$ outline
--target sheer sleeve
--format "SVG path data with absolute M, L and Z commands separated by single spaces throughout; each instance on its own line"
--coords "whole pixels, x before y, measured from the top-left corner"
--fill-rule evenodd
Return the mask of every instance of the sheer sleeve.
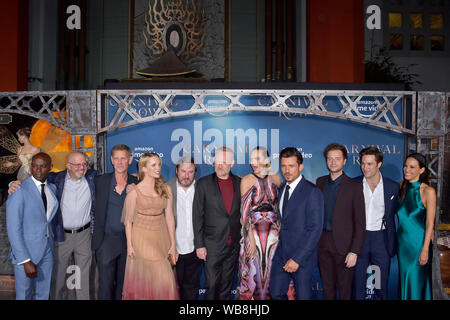
M 137 194 L 136 189 L 134 189 L 127 194 L 122 211 L 121 222 L 125 225 L 128 223 L 133 223 L 136 210 Z

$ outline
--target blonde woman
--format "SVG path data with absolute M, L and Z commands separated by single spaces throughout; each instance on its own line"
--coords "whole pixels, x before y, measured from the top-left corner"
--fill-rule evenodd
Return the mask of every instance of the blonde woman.
M 175 262 L 178 258 L 175 240 L 175 225 L 173 213 L 173 203 L 171 189 L 163 182 L 163 178 L 160 172 L 161 168 L 161 160 L 157 153 L 147 153 L 142 155 L 138 163 L 140 183 L 131 191 L 127 194 L 121 220 L 124 222 L 127 241 L 127 259 L 122 300 L 173 300 L 178 299 L 179 295 L 173 270 L 168 258 L 170 256 Z

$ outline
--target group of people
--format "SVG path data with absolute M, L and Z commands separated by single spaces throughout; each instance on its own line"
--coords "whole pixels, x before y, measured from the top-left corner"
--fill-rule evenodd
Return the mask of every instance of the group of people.
M 376 298 L 387 299 L 388 280 L 391 256 L 398 255 L 401 299 L 431 299 L 431 251 L 437 195 L 429 184 L 425 158 L 419 154 L 408 155 L 404 164 L 404 178 L 400 185 L 379 173 L 384 156 L 376 147 L 369 147 L 360 152 L 362 176 L 352 179 L 343 172 L 348 153 L 344 146 L 334 143 L 326 147 L 324 154 L 329 174 L 317 179 L 316 184 L 306 180 L 302 173 L 304 167 L 302 155 L 296 148 L 288 147 L 280 152 L 281 176 L 273 172 L 267 148 L 260 146 L 250 152 L 250 162 L 253 172 L 242 179 L 231 172 L 234 162 L 234 151 L 226 146 L 215 150 L 214 173 L 195 180 L 197 166 L 191 156 L 181 158 L 175 167 L 176 176 L 165 183 L 161 174 L 162 161 L 157 153 L 144 153 L 138 161 L 138 177 L 127 173 L 133 160 L 130 148 L 121 144 L 113 146 L 110 158 L 114 171 L 101 175 L 88 167 L 86 155 L 77 151 L 69 154 L 66 171 L 51 173 L 52 161 L 47 154 L 40 152 L 31 156 L 30 177 L 11 183 L 7 205 L 7 228 L 11 246 L 10 257 L 14 266 L 17 299 L 63 299 L 69 259 L 72 255 L 80 271 L 80 280 L 76 290 L 77 299 L 90 299 L 91 264 L 94 259 L 98 272 L 98 299 L 193 300 L 197 298 L 201 269 L 204 265 L 206 300 L 229 300 L 237 267 L 239 278 L 237 290 L 240 299 L 311 299 L 313 275 L 318 264 L 322 283 L 324 299 L 364 299 L 366 295 L 367 266 L 376 265 L 380 268 L 381 284 L 375 291 Z M 393 220 L 398 215 L 398 230 Z

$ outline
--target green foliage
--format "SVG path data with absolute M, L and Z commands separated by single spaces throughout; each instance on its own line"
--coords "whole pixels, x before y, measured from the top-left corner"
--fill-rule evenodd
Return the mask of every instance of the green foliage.
M 365 62 L 365 82 L 376 83 L 401 83 L 405 84 L 405 90 L 413 90 L 413 85 L 422 83 L 420 81 L 416 80 L 419 75 L 415 73 L 411 73 L 409 69 L 417 64 L 411 64 L 405 67 L 399 65 L 393 61 L 393 57 L 389 55 L 389 51 L 385 48 L 381 48 L 378 56 L 373 57 L 369 60 Z

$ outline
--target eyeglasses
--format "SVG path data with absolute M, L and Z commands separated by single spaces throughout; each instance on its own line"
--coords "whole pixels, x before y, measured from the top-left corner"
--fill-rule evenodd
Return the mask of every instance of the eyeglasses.
M 85 163 L 74 164 L 76 163 L 70 163 L 69 161 L 69 164 L 76 168 L 85 167 L 87 167 L 87 163 L 83 162 Z

